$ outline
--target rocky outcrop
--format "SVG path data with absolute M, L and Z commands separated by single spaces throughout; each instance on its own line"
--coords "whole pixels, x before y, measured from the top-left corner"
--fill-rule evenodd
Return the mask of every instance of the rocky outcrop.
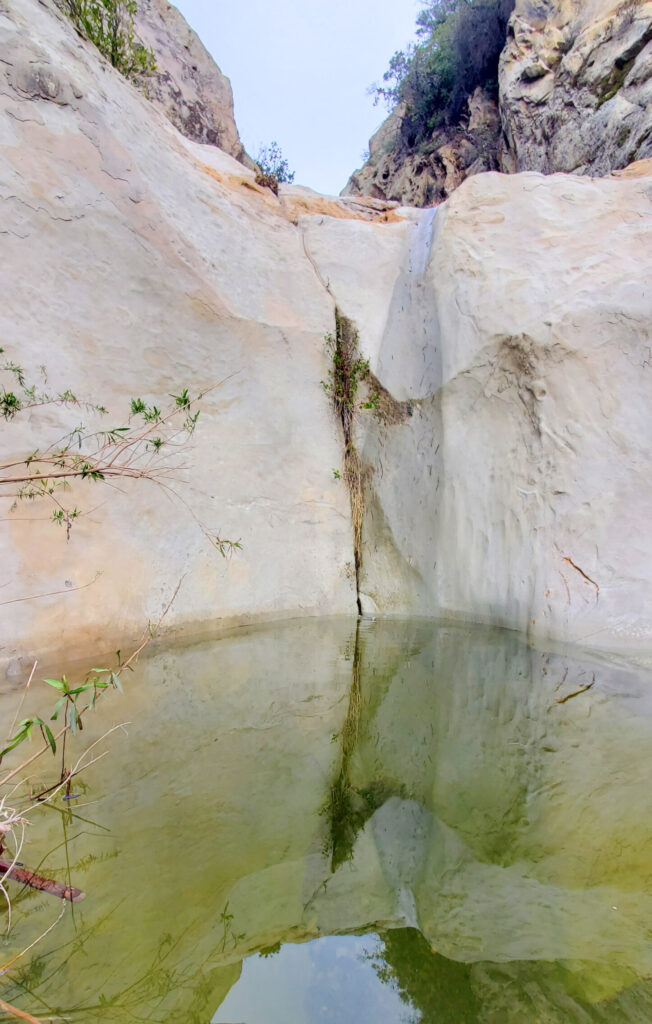
M 240 140 L 234 117 L 233 97 L 229 79 L 224 76 L 198 37 L 175 7 L 166 0 L 139 0 L 136 22 L 136 30 L 139 39 L 154 51 L 158 72 L 139 83 L 145 94 L 185 136 L 194 141 L 215 145 L 248 166 L 253 166 Z
M 177 482 L 193 514 L 137 481 L 107 492 L 84 481 L 69 496 L 86 514 L 74 526 L 70 543 L 45 511 L 4 498 L 0 550 L 4 656 L 72 644 L 109 647 L 109 637 L 133 635 L 159 614 L 181 576 L 185 581 L 165 624 L 184 630 L 271 617 L 357 611 L 354 534 L 342 466 L 342 431 L 320 381 L 328 380 L 329 360 L 325 337 L 335 331 L 336 309 L 352 323 L 373 372 L 367 409 L 359 410 L 354 427 L 365 487 L 359 596 L 363 608 L 478 619 L 606 646 L 652 646 L 652 540 L 646 527 L 652 500 L 650 369 L 650 173 L 599 181 L 563 176 L 483 174 L 468 179 L 438 211 L 403 209 L 379 200 L 330 200 L 303 189 L 281 186 L 279 198 L 255 183 L 254 174 L 218 149 L 188 140 L 78 36 L 49 2 L 10 0 L 1 19 L 0 231 L 2 236 L 0 335 L 6 356 L 35 373 L 45 365 L 53 390 L 71 390 L 109 407 L 112 427 L 124 421 L 132 395 L 156 402 L 186 386 L 193 394 L 223 380 L 204 400 L 201 419 Z M 17 460 L 78 424 L 79 410 L 35 410 L 2 426 L 2 457 Z M 244 547 L 228 562 L 206 544 L 193 515 Z
M 399 104 L 369 142 L 369 158 L 363 167 L 352 175 L 341 195 L 354 196 L 366 195 L 414 206 L 426 206 L 443 201 L 465 178 L 481 172 L 498 169 L 500 122 L 497 104 L 490 95 L 478 87 L 469 99 L 464 117 L 459 125 L 442 127 L 415 149 L 405 132 L 404 108 Z
M 424 212 L 417 222 L 384 228 L 335 222 L 305 224 L 307 245 L 344 314 L 360 327 L 361 345 L 375 375 L 394 403 L 358 420 L 358 453 L 369 471 L 360 584 L 368 610 L 426 612 L 488 621 L 605 646 L 652 646 L 652 548 L 639 526 L 652 506 L 652 421 L 648 398 L 652 345 L 652 298 L 647 282 L 652 272 L 652 179 L 633 175 L 603 181 L 564 176 L 482 174 L 467 180 L 440 208 Z
M 469 99 L 468 112 L 458 126 L 439 129 L 418 145 L 410 140 L 403 108 L 397 107 L 370 142 L 369 161 L 352 175 L 342 194 L 366 194 L 426 207 L 443 200 L 468 177 L 485 170 L 559 172 L 601 176 L 652 155 L 652 1 L 642 0 L 517 0 L 508 28 L 499 71 L 499 113 L 493 101 L 479 89 Z
M 508 28 L 508 40 L 500 62 L 500 108 L 505 137 L 500 166 L 507 171 L 536 170 L 546 173 L 562 171 L 599 177 L 652 154 L 652 2 L 642 0 L 518 0 Z

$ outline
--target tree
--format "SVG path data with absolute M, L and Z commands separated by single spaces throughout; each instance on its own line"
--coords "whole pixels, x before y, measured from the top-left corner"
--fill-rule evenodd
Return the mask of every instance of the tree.
M 156 71 L 156 63 L 153 51 L 143 45 L 135 38 L 134 19 L 137 12 L 137 0 L 65 0 L 66 9 L 80 33 L 92 42 L 111 63 L 118 70 L 127 78 L 136 79 L 149 76 Z
M 417 17 L 417 34 L 419 42 L 395 53 L 383 78 L 384 85 L 373 85 L 371 90 L 376 102 L 382 99 L 391 111 L 399 102 L 406 106 L 403 133 L 408 145 L 413 146 L 441 124 L 458 124 L 470 93 L 479 85 L 491 92 L 497 92 L 497 77 L 499 57 L 505 43 L 507 22 L 514 7 L 515 0 L 424 0 L 424 8 Z
M 260 147 L 256 160 L 258 168 L 256 175 L 256 182 L 265 187 L 269 187 L 274 193 L 278 195 L 278 185 L 284 183 L 290 183 L 294 181 L 295 173 L 290 171 L 288 161 L 284 158 L 280 147 L 276 141 L 272 141 L 269 145 Z

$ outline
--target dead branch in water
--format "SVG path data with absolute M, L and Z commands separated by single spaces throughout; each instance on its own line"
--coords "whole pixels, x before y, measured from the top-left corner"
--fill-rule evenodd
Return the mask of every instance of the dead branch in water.
M 10 863 L 0 859 L 0 870 L 5 877 L 34 889 L 48 893 L 58 898 L 67 900 L 72 903 L 81 902 L 85 897 L 85 893 L 78 889 L 41 876 L 24 868 L 15 866 Z

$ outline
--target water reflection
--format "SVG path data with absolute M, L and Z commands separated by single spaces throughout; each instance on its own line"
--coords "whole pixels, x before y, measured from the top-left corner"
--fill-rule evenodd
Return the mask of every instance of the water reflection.
M 221 641 L 161 650 L 143 665 L 127 697 L 106 703 L 93 727 L 101 731 L 123 718 L 132 720 L 128 738 L 115 733 L 109 769 L 92 769 L 84 781 L 91 790 L 67 810 L 64 836 L 60 814 L 44 811 L 33 827 L 29 856 L 41 872 L 82 887 L 89 895 L 43 942 L 31 962 L 11 970 L 3 997 L 41 1016 L 65 1015 L 79 1021 L 207 1022 L 242 989 L 253 954 L 285 945 L 299 960 L 320 936 L 380 934 L 357 995 L 374 979 L 388 1022 L 406 1019 L 425 1022 L 642 1022 L 652 1014 L 652 758 L 652 677 L 642 669 L 564 650 L 535 651 L 517 633 L 416 621 L 308 620 L 238 633 Z M 4 947 L 2 962 L 37 936 L 59 911 L 40 894 L 26 891 L 15 900 L 16 927 Z M 331 1017 L 293 1017 L 297 1024 L 326 1020 L 359 1021 L 350 981 L 330 1002 Z

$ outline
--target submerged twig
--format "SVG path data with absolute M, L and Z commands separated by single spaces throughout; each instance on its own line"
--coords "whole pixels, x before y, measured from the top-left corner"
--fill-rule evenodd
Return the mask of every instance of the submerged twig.
M 42 1024 L 42 1021 L 23 1011 L 0 999 L 0 1009 L 5 1013 L 27 1022 L 31 1022 L 31 1024 Z
M 563 704 L 573 698 L 586 692 L 592 688 L 595 684 L 595 674 L 594 674 L 591 682 L 577 690 L 563 697 L 556 700 L 556 704 Z

